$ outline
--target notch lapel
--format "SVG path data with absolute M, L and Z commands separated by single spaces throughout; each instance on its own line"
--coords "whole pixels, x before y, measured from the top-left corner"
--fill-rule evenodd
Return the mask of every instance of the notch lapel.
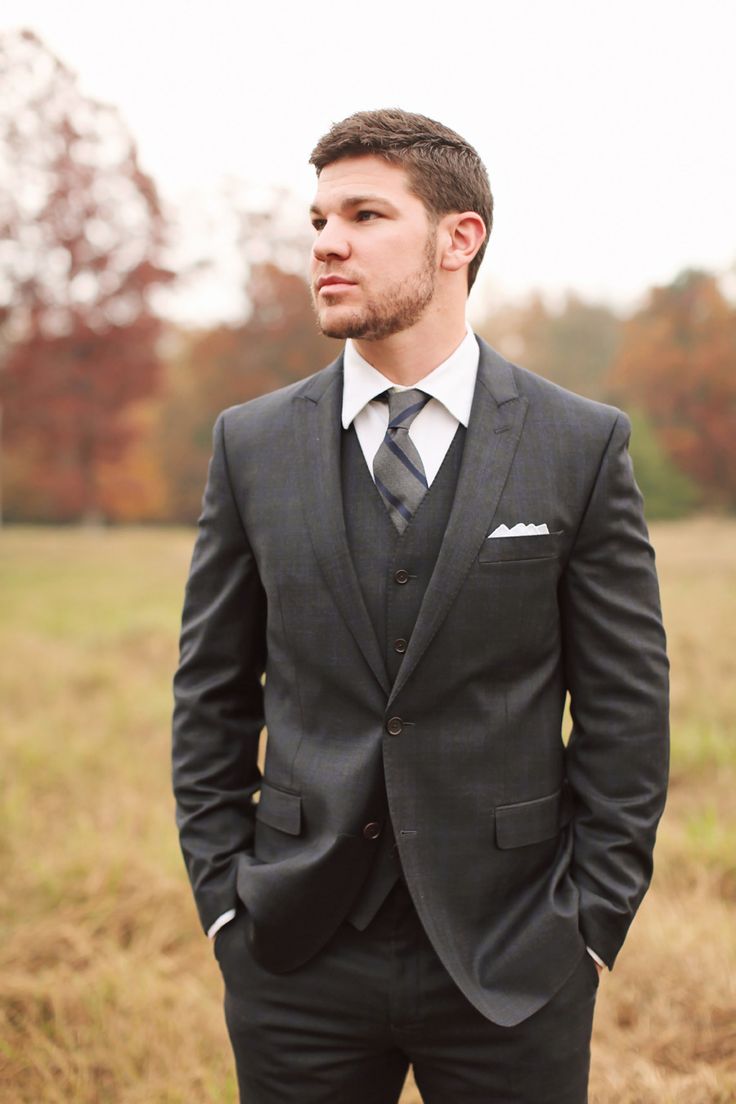
M 390 695 L 389 705 L 401 691 L 444 620 L 489 530 L 517 448 L 526 415 L 527 398 L 519 396 L 510 365 L 484 342 L 479 340 L 481 352 L 475 389 L 454 503 L 436 565 L 427 588 L 409 644 Z
M 327 368 L 309 381 L 306 388 L 294 397 L 294 428 L 301 455 L 299 474 L 304 511 L 314 552 L 333 598 L 371 670 L 388 696 L 390 683 L 381 651 L 363 597 L 349 550 L 343 512 L 340 463 L 341 459 L 341 418 L 343 363 L 341 356 Z

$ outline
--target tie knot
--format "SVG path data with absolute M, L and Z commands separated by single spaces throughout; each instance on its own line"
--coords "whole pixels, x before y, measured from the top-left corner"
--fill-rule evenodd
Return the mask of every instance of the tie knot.
M 401 428 L 408 429 L 415 418 L 429 401 L 430 396 L 419 389 L 409 389 L 411 390 L 397 391 L 391 390 L 385 393 L 389 407 L 389 429 L 395 429 Z

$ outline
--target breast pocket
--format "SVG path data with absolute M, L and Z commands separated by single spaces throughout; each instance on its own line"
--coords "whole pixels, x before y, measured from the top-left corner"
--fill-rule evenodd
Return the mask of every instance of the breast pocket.
M 558 558 L 561 553 L 563 532 L 559 531 L 549 534 L 527 535 L 495 538 L 491 536 L 485 540 L 478 557 L 478 563 L 489 565 Z
M 464 633 L 474 633 L 473 644 L 495 664 L 515 669 L 521 666 L 531 668 L 558 647 L 559 623 L 558 584 L 563 567 L 564 533 L 485 539 L 463 591 Z

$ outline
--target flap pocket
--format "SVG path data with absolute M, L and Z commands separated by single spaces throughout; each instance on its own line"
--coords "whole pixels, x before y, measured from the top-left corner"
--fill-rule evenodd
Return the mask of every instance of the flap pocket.
M 571 820 L 572 810 L 567 784 L 552 794 L 535 800 L 497 807 L 495 813 L 497 846 L 501 849 L 509 849 L 534 844 L 554 837 Z
M 480 563 L 490 563 L 550 558 L 558 557 L 561 546 L 563 531 L 554 533 L 511 537 L 489 537 L 485 539 L 478 558 Z
M 271 827 L 291 835 L 299 835 L 301 830 L 301 795 L 275 788 L 264 780 L 261 785 L 260 799 L 256 807 L 256 819 Z

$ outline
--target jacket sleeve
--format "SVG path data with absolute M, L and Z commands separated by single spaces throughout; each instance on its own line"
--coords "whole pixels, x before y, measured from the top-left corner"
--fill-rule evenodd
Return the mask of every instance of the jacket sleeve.
M 611 967 L 650 881 L 656 828 L 664 806 L 668 767 L 668 668 L 654 561 L 628 451 L 630 422 L 620 413 L 611 433 L 561 583 L 563 650 L 573 727 L 566 754 L 567 776 L 574 798 L 572 875 L 580 893 L 580 925 L 585 941 Z
M 233 494 L 226 459 L 224 415 L 220 415 L 213 430 L 213 450 L 184 601 L 180 646 L 180 663 L 174 679 L 173 781 L 181 846 L 203 927 L 207 929 L 221 915 L 236 905 L 236 867 L 238 854 L 252 847 L 254 824 L 253 794 L 261 784 L 257 761 L 259 735 L 264 724 L 262 677 L 265 663 L 265 630 L 266 602 L 254 558 Z

